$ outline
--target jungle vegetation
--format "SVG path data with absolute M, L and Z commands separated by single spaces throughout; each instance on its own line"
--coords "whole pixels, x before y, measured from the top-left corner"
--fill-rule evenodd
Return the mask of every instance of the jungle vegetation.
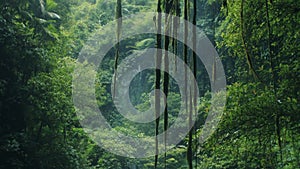
M 300 0 L 160 0 L 154 1 L 137 0 L 0 0 L 0 152 L 0 169 L 142 169 L 159 168 L 178 169 L 182 168 L 197 169 L 293 169 L 300 168 L 300 9 Z M 113 128 L 126 134 L 138 136 L 159 134 L 173 124 L 180 109 L 180 95 L 177 82 L 167 73 L 159 70 L 144 70 L 132 80 L 130 88 L 130 99 L 138 110 L 147 110 L 150 106 L 148 93 L 154 89 L 161 89 L 167 97 L 167 106 L 160 118 L 158 112 L 152 112 L 158 118 L 150 124 L 136 124 L 122 117 L 113 105 L 111 86 L 114 72 L 118 72 L 118 65 L 130 53 L 151 47 L 164 49 L 178 55 L 189 66 L 197 80 L 201 99 L 199 103 L 190 101 L 192 108 L 188 117 L 197 119 L 195 125 L 181 142 L 168 152 L 152 157 L 138 159 L 122 157 L 106 151 L 89 138 L 80 124 L 72 99 L 72 74 L 81 50 L 93 32 L 120 18 L 141 12 L 162 12 L 174 15 L 189 21 L 203 31 L 217 50 L 225 69 L 227 83 L 226 106 L 216 130 L 203 144 L 198 142 L 205 119 L 208 114 L 211 104 L 210 80 L 205 68 L 188 47 L 172 38 L 160 35 L 146 35 L 125 39 L 107 54 L 97 74 L 99 78 L 95 81 L 97 102 L 105 117 Z M 166 62 L 167 54 L 158 53 L 156 63 L 166 69 L 173 63 Z M 166 30 L 160 27 L 162 18 L 158 14 L 154 21 L 159 31 L 179 31 L 175 25 Z M 117 23 L 115 38 L 120 39 L 121 21 Z M 128 147 L 128 151 L 133 151 L 134 147 Z M 193 37 L 194 30 L 188 36 Z M 185 98 L 192 101 L 196 98 Z M 171 21 L 176 24 L 178 20 Z M 159 110 L 160 104 L 156 103 Z

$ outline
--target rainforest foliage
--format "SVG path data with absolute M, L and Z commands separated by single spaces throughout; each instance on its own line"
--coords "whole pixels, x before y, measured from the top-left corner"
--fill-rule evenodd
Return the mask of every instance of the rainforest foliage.
M 137 0 L 0 0 L 0 157 L 0 169 L 132 169 L 163 168 L 178 169 L 182 168 L 207 169 L 253 169 L 257 168 L 270 169 L 291 169 L 300 168 L 300 13 L 300 0 L 159 0 L 155 1 Z M 97 74 L 96 87 L 96 96 L 99 107 L 107 120 L 117 131 L 136 136 L 159 134 L 174 123 L 180 110 L 180 93 L 175 80 L 166 72 L 147 70 L 141 72 L 132 80 L 130 88 L 130 99 L 138 110 L 147 110 L 150 106 L 148 93 L 154 89 L 162 89 L 167 96 L 167 106 L 162 117 L 148 124 L 135 123 L 121 116 L 113 105 L 111 88 L 113 73 L 117 71 L 118 65 L 128 54 L 151 47 L 161 48 L 177 54 L 189 65 L 197 79 L 201 101 L 195 106 L 199 110 L 194 114 L 197 119 L 195 125 L 183 140 L 167 153 L 152 157 L 140 159 L 127 158 L 115 155 L 101 148 L 87 136 L 79 122 L 72 100 L 72 76 L 77 58 L 82 48 L 94 31 L 99 30 L 107 24 L 119 18 L 141 12 L 161 12 L 173 14 L 189 21 L 204 31 L 218 52 L 225 70 L 227 84 L 226 105 L 223 115 L 215 132 L 203 144 L 198 142 L 204 122 L 211 105 L 210 80 L 205 68 L 191 51 L 184 45 L 167 36 L 146 34 L 124 40 L 107 54 Z M 115 39 L 121 37 L 122 22 L 118 22 Z M 164 68 L 173 63 L 157 60 Z M 154 21 L 159 30 L 160 18 L 157 16 Z M 126 147 L 131 152 L 136 147 Z M 106 131 L 100 133 L 105 137 Z M 177 31 L 174 26 L 171 31 Z M 152 115 L 157 116 L 157 112 Z

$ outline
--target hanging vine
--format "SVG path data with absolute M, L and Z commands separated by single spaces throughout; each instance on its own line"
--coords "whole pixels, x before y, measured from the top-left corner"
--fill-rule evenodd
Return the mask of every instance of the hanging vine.
M 195 52 L 197 49 L 196 50 L 197 44 L 196 34 L 197 20 L 197 0 L 194 0 L 193 3 L 193 22 L 192 20 L 193 26 L 193 61 L 193 74 L 196 81 L 197 81 L 197 59 L 196 61 L 197 56 Z M 197 126 L 196 122 L 197 118 L 197 95 L 195 94 L 197 86 L 197 84 L 193 84 L 193 92 L 194 96 L 192 100 L 193 100 L 193 108 L 191 114 L 194 110 L 195 126 Z M 197 153 L 198 145 L 196 141 L 195 146 L 195 168 L 197 168 Z M 194 133 L 196 137 L 196 127 L 194 127 Z M 197 142 L 197 139 L 196 140 Z
M 161 0 L 158 0 L 157 9 L 158 16 L 157 17 L 157 27 L 156 42 L 157 46 L 156 59 L 156 67 L 157 67 L 155 71 L 156 72 L 155 77 L 156 77 L 155 82 L 155 89 L 160 90 L 161 70 L 160 72 L 161 65 L 161 61 L 162 51 L 158 49 L 161 49 L 162 48 L 161 35 L 161 11 L 162 13 L 161 6 Z M 155 118 L 156 116 L 155 131 L 156 136 L 155 139 L 155 168 L 157 168 L 158 158 L 159 151 L 158 148 L 158 134 L 159 130 L 160 112 L 160 94 L 159 92 L 155 92 Z
M 173 18 L 173 37 L 175 38 L 172 38 L 172 46 L 174 55 L 177 56 L 178 54 L 178 47 L 177 38 L 179 29 L 180 19 L 179 20 L 180 14 L 180 4 L 179 0 L 174 0 L 174 2 L 172 3 L 174 3 L 173 7 L 174 11 L 173 11 L 176 17 Z M 174 61 L 175 73 L 177 70 L 177 62 L 175 58 Z
M 272 75 L 273 87 L 275 98 L 274 100 L 275 104 L 278 104 L 277 100 L 277 76 L 275 70 L 273 58 L 273 52 L 271 44 L 272 42 L 272 37 L 270 20 L 269 11 L 269 4 L 268 0 L 265 1 L 266 9 L 267 28 L 268 34 L 268 42 L 267 40 L 268 46 L 268 51 L 270 63 L 271 71 Z M 281 162 L 283 162 L 282 148 L 281 137 L 281 132 L 280 119 L 280 115 L 278 111 L 279 110 L 276 110 L 275 115 L 275 126 L 277 138 L 278 146 L 279 146 L 280 158 Z M 272 1 L 269 2 L 272 3 Z
M 244 21 L 244 6 L 245 0 L 242 0 L 241 2 L 240 17 L 240 21 L 241 35 L 243 46 L 245 52 L 247 63 L 249 67 L 249 69 L 253 75 L 255 79 L 260 80 L 253 66 L 253 64 L 252 59 L 248 50 L 248 49 L 245 38 Z
M 117 20 L 117 24 L 116 33 L 117 43 L 115 48 L 115 54 L 114 69 L 115 73 L 114 80 L 113 93 L 113 97 L 115 97 L 116 82 L 117 74 L 117 68 L 120 52 L 120 41 L 119 43 L 120 39 L 122 26 L 122 4 L 121 0 L 117 0 L 116 11 L 115 19 Z
M 165 27 L 164 46 L 165 50 L 164 59 L 164 76 L 163 87 L 163 91 L 166 97 L 164 103 L 165 103 L 164 116 L 164 131 L 166 131 L 168 128 L 168 105 L 167 101 L 169 84 L 169 74 L 167 73 L 169 70 L 169 58 L 168 53 L 170 41 L 168 34 L 170 34 L 171 30 L 171 28 L 169 22 L 171 21 L 169 18 L 168 14 L 170 14 L 173 3 L 173 0 L 165 0 L 165 14 L 166 12 L 165 19 Z M 166 152 L 167 132 L 165 132 L 164 136 L 165 153 L 164 154 L 164 167 L 167 168 L 166 158 Z

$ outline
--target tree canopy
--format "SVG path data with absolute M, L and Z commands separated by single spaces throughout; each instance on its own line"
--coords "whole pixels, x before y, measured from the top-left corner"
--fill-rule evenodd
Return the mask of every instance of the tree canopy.
M 89 169 L 108 169 L 167 168 L 212 169 L 237 168 L 246 169 L 253 168 L 292 169 L 300 167 L 300 92 L 300 11 L 299 0 L 259 0 L 255 1 L 245 0 L 159 0 L 155 1 L 139 0 L 21 0 L 15 1 L 1 0 L 0 10 L 0 169 L 25 169 L 29 168 L 46 169 Z M 85 67 L 90 66 L 84 62 L 78 62 L 79 55 L 95 31 L 103 31 L 104 26 L 119 19 L 115 27 L 113 40 L 117 39 L 118 43 L 106 54 L 96 72 L 89 71 L 81 73 L 92 76 L 96 73 L 95 89 L 85 88 L 81 90 L 95 92 L 98 106 L 108 123 L 116 131 L 124 134 L 138 137 L 159 135 L 175 124 L 181 109 L 182 96 L 178 82 L 166 71 L 148 69 L 139 72 L 132 80 L 129 87 L 130 101 L 138 111 L 146 111 L 154 104 L 153 121 L 148 123 L 136 123 L 122 116 L 114 105 L 114 85 L 120 64 L 130 55 L 149 48 L 160 48 L 153 58 L 159 68 L 176 72 L 173 68 L 178 63 L 174 60 L 169 61 L 167 51 L 177 55 L 191 70 L 197 82 L 200 100 L 196 99 L 195 88 L 188 89 L 188 78 L 186 69 L 184 89 L 191 92 L 185 99 L 188 120 L 196 120 L 194 124 L 183 140 L 167 152 L 146 158 L 128 158 L 111 153 L 98 145 L 86 132 L 80 121 L 82 117 L 78 116 L 78 109 L 74 106 L 72 95 L 75 66 Z M 178 27 L 179 20 L 174 19 L 168 23 L 168 19 L 159 14 L 153 17 L 153 25 L 159 34 L 143 34 L 133 37 L 122 39 L 122 19 L 141 12 L 161 12 L 177 16 L 188 21 L 204 32 L 218 53 L 225 71 L 227 84 L 226 105 L 215 131 L 205 142 L 198 142 L 204 131 L 205 121 L 212 107 L 212 97 L 211 84 L 216 80 L 213 72 L 217 69 L 214 63 L 212 69 L 212 78 L 208 74 L 207 69 L 186 44 L 190 37 L 195 42 L 196 30 L 188 30 L 188 26 Z M 181 42 L 162 33 L 169 32 L 175 34 L 181 31 L 185 31 L 186 39 Z M 119 145 L 129 153 L 139 150 L 120 141 Z M 155 89 L 161 89 L 167 98 L 161 99 L 160 93 L 148 94 Z M 110 138 L 108 131 L 99 131 L 99 138 Z M 156 144 L 155 153 L 159 151 L 158 139 L 145 141 Z M 104 139 L 108 145 L 114 146 L 112 139 Z M 151 97 L 155 98 L 155 103 L 151 103 Z M 138 23 L 148 22 L 141 19 Z M 166 103 L 165 107 L 160 105 Z

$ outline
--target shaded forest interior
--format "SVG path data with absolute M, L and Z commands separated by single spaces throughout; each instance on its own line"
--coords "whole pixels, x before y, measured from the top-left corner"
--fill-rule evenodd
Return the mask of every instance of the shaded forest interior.
M 0 134 L 0 169 L 147 169 L 153 168 L 184 169 L 236 169 L 293 169 L 300 168 L 300 6 L 300 0 L 159 0 L 155 1 L 141 0 L 22 0 L 15 1 L 0 0 Z M 99 66 L 95 82 L 95 95 L 99 108 L 109 124 L 118 132 L 137 137 L 159 135 L 175 123 L 180 110 L 181 97 L 179 85 L 173 77 L 165 71 L 148 69 L 140 72 L 132 81 L 129 88 L 130 100 L 137 110 L 146 112 L 151 106 L 149 93 L 155 89 L 161 89 L 166 97 L 163 102 L 167 103 L 163 111 L 159 93 L 155 93 L 155 120 L 149 123 L 135 123 L 125 118 L 119 113 L 113 102 L 115 86 L 111 87 L 117 79 L 113 74 L 119 71 L 118 67 L 127 56 L 148 48 L 159 48 L 155 56 L 157 67 L 170 71 L 175 71 L 176 60 L 168 61 L 168 51 L 176 55 L 186 64 L 197 80 L 200 102 L 193 93 L 184 101 L 189 119 L 196 121 L 184 139 L 167 152 L 146 158 L 129 158 L 116 155 L 100 147 L 86 133 L 80 123 L 72 99 L 72 76 L 81 51 L 90 37 L 118 18 L 112 39 L 117 39 L 118 43 L 108 52 Z M 196 27 L 204 32 L 218 53 L 225 70 L 227 86 L 226 90 L 226 105 L 221 119 L 214 133 L 204 142 L 199 142 L 211 105 L 212 92 L 211 85 L 216 80 L 214 63 L 211 68 L 212 78 L 208 74 L 207 69 L 193 51 L 186 45 L 188 40 L 196 41 Z M 195 25 L 195 30 L 188 30 L 188 26 L 176 27 L 180 20 L 175 18 L 168 23 L 161 23 L 168 19 L 159 14 L 153 17 L 151 24 L 156 27 L 158 34 L 143 34 L 122 40 L 122 18 L 142 12 L 161 12 L 174 15 Z M 158 33 L 168 31 L 174 35 L 181 30 L 186 36 L 182 42 L 172 37 Z M 131 152 L 139 151 L 133 146 L 123 145 L 124 150 Z M 184 84 L 185 91 L 196 91 L 196 85 L 190 89 Z M 108 132 L 104 131 L 99 134 L 106 139 Z M 158 140 L 155 140 L 156 146 L 154 151 L 158 153 Z M 93 76 L 93 71 L 84 73 Z M 148 22 L 141 19 L 138 23 Z M 111 144 L 110 140 L 105 140 L 107 144 Z M 160 27 L 164 24 L 170 27 Z M 193 48 L 197 48 L 195 42 Z

